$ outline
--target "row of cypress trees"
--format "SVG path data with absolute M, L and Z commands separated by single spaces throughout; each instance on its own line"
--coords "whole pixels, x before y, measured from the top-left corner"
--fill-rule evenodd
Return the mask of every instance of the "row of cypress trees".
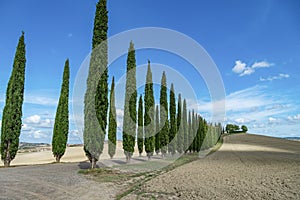
M 135 51 L 133 42 L 131 40 L 127 58 L 127 68 L 124 109 L 123 130 L 123 147 L 127 162 L 130 161 L 134 151 L 136 137 L 137 139 L 138 150 L 140 155 L 145 151 L 149 160 L 155 151 L 158 155 L 161 151 L 163 158 L 168 153 L 174 155 L 177 151 L 178 153 L 189 152 L 198 152 L 202 149 L 206 149 L 211 147 L 216 144 L 221 134 L 222 130 L 221 124 L 215 125 L 209 124 L 199 115 L 194 112 L 194 111 L 187 113 L 187 104 L 185 98 L 182 107 L 181 93 L 178 96 L 177 110 L 176 105 L 175 90 L 172 82 L 169 95 L 169 105 L 168 107 L 167 88 L 167 80 L 165 72 L 162 74 L 159 105 L 155 105 L 151 68 L 149 59 L 147 70 L 144 97 L 144 102 L 142 95 L 139 96 L 138 107 L 138 111 L 136 111 L 137 106 L 136 73 L 136 66 Z
M 149 159 L 155 153 L 161 153 L 164 157 L 167 153 L 174 154 L 177 152 L 181 153 L 187 150 L 191 152 L 200 150 L 201 144 L 204 143 L 206 148 L 214 145 L 219 136 L 220 125 L 216 126 L 210 125 L 208 127 L 206 122 L 194 112 L 190 112 L 187 119 L 187 108 L 186 100 L 183 101 L 183 106 L 181 106 L 181 95 L 178 96 L 177 113 L 176 112 L 176 105 L 174 85 L 171 83 L 170 100 L 170 104 L 168 108 L 167 91 L 167 81 L 165 72 L 162 73 L 159 106 L 155 106 L 151 67 L 149 60 L 146 78 L 144 102 L 141 95 L 139 99 L 138 114 L 136 110 L 137 97 L 136 82 L 136 65 L 134 45 L 132 41 L 129 46 L 127 61 L 126 90 L 124 107 L 123 140 L 123 148 L 127 161 L 129 161 L 134 151 L 136 132 L 136 125 L 138 124 L 138 131 L 137 142 L 140 155 L 143 151 L 143 145 Z M 87 88 L 84 101 L 84 148 L 86 155 L 91 163 L 91 167 L 94 168 L 103 150 L 107 124 L 107 113 L 109 108 L 109 125 L 108 129 L 109 147 L 109 152 L 110 158 L 114 156 L 116 148 L 116 129 L 117 131 L 114 86 L 114 77 L 112 81 L 110 96 L 110 104 L 108 101 L 108 78 L 107 59 L 108 55 L 107 51 L 108 47 L 107 41 L 108 19 L 108 13 L 106 5 L 106 0 L 100 0 L 96 6 L 92 44 L 92 51 L 87 82 Z M 5 166 L 9 166 L 11 161 L 17 153 L 21 128 L 22 108 L 24 91 L 25 65 L 26 60 L 25 55 L 24 33 L 21 34 L 18 45 L 15 57 L 12 74 L 9 81 L 6 98 L 6 103 L 3 112 L 1 135 L 1 158 L 4 162 Z M 69 122 L 68 116 L 69 80 L 70 73 L 69 64 L 69 60 L 66 60 L 64 70 L 62 87 L 56 114 L 52 140 L 53 154 L 57 162 L 59 162 L 65 151 L 68 136 Z M 209 137 L 205 137 L 206 133 Z
M 182 105 L 181 94 L 178 95 L 177 112 L 176 111 L 176 107 L 174 85 L 171 83 L 169 112 L 168 109 L 166 81 L 166 74 L 163 72 L 161 83 L 161 87 L 160 106 L 156 105 L 155 116 L 150 109 L 150 111 L 146 109 L 148 103 L 145 101 L 145 113 L 143 113 L 143 104 L 142 95 L 140 95 L 138 109 L 138 115 L 137 142 L 139 154 L 141 155 L 143 151 L 143 146 L 145 147 L 145 151 L 149 159 L 153 154 L 153 149 L 158 155 L 161 151 L 163 157 L 167 152 L 171 154 L 187 152 L 198 152 L 202 149 L 208 149 L 216 144 L 222 132 L 222 128 L 221 124 L 208 124 L 205 119 L 204 119 L 193 111 L 187 114 L 187 104 L 185 98 Z M 147 85 L 151 79 L 150 75 L 151 73 L 150 62 L 148 65 L 147 79 L 145 88 L 145 100 L 147 98 Z M 155 130 L 149 131 L 149 124 L 152 128 L 155 123 Z M 124 141 L 123 140 L 123 145 L 131 145 Z M 132 147 L 133 150 L 135 144 L 133 142 Z M 145 122 L 142 121 L 144 115 Z M 135 135 L 134 129 L 132 135 Z M 149 119 L 153 121 L 145 121 Z M 171 116 L 168 118 L 168 113 Z M 159 113 L 159 107 L 161 108 Z M 143 130 L 145 131 L 143 135 Z

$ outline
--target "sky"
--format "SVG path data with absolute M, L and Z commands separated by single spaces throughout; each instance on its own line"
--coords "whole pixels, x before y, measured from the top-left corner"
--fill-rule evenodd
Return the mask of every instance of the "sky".
M 182 34 L 198 43 L 212 60 L 220 75 L 225 91 L 224 99 L 213 99 L 210 86 L 203 76 L 199 75 L 189 60 L 169 52 L 157 49 L 141 49 L 136 51 L 138 82 L 145 82 L 147 59 L 151 60 L 154 80 L 158 83 L 154 88 L 156 103 L 158 103 L 159 83 L 162 71 L 167 71 L 168 88 L 174 82 L 176 95 L 180 93 L 188 100 L 188 109 L 194 109 L 210 121 L 212 114 L 212 106 L 225 102 L 226 115 L 223 123 L 245 124 L 251 133 L 280 137 L 300 136 L 300 108 L 299 104 L 300 90 L 299 85 L 300 79 L 300 3 L 296 0 L 281 1 L 277 0 L 254 1 L 238 0 L 215 1 L 191 0 L 187 2 L 166 0 L 162 1 L 157 0 L 147 1 L 134 0 L 126 1 L 107 1 L 109 13 L 109 24 L 108 37 L 112 37 L 125 31 L 148 27 L 157 27 L 175 31 Z M 96 0 L 88 0 L 40 1 L 36 0 L 20 1 L 0 1 L 0 120 L 5 103 L 5 92 L 12 69 L 13 60 L 20 32 L 25 31 L 26 57 L 25 100 L 23 107 L 23 124 L 20 140 L 28 142 L 44 142 L 51 143 L 55 113 L 60 91 L 64 62 L 69 57 L 71 70 L 70 89 L 70 120 L 69 143 L 81 143 L 83 139 L 80 135 L 81 129 L 74 121 L 74 116 L 81 114 L 73 112 L 73 93 L 78 85 L 76 79 L 90 53 Z M 114 75 L 117 83 L 116 103 L 118 122 L 118 138 L 121 138 L 122 121 L 125 83 L 124 78 L 126 67 L 126 54 L 122 54 L 109 65 L 109 84 Z M 127 49 L 130 41 L 124 42 L 120 48 Z M 80 87 L 84 88 L 85 77 L 81 77 Z M 140 84 L 138 92 L 142 95 L 144 88 Z M 185 45 L 179 41 L 178 48 Z M 187 52 L 196 55 L 201 52 Z M 219 79 L 217 75 L 210 78 Z

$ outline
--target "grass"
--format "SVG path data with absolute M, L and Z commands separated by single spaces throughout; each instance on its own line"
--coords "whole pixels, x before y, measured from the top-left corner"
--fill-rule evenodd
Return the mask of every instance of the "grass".
M 97 169 L 80 170 L 78 173 L 88 176 L 92 179 L 99 182 L 112 182 L 125 181 L 138 176 L 143 175 L 141 174 L 125 173 L 114 169 L 104 168 L 95 168 Z
M 219 140 L 216 145 L 215 145 L 207 155 L 207 156 L 212 154 L 219 150 L 223 143 L 223 138 L 229 134 L 224 134 L 226 135 L 221 135 L 220 139 Z

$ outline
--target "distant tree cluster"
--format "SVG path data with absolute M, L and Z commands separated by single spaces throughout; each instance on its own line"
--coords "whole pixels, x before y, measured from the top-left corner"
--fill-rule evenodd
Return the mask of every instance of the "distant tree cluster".
M 240 127 L 238 125 L 234 124 L 227 124 L 225 129 L 227 133 L 246 133 L 248 130 L 247 126 L 243 125 Z

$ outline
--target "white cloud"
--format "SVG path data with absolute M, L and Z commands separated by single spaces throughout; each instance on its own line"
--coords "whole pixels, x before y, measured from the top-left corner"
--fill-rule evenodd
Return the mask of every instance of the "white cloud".
M 250 67 L 254 69 L 255 68 L 264 68 L 269 67 L 275 65 L 272 63 L 270 63 L 266 61 L 259 61 L 261 62 L 256 62 Z
M 269 123 L 273 123 L 278 122 L 278 119 L 273 117 L 269 117 L 268 120 Z
M 300 114 L 296 114 L 298 115 L 290 116 L 286 117 L 289 119 L 287 120 L 294 121 L 300 121 Z
M 281 74 L 283 73 L 280 74 L 276 76 L 270 76 L 267 78 L 262 78 L 261 76 L 260 81 L 268 81 L 279 80 L 287 78 L 291 77 L 290 76 L 289 74 Z
M 231 93 L 227 95 L 225 100 L 215 101 L 217 102 L 198 101 L 198 106 L 195 101 L 193 108 L 203 115 L 209 117 L 206 119 L 210 120 L 209 118 L 212 114 L 214 105 L 220 104 L 225 101 L 226 123 L 252 124 L 256 123 L 261 122 L 268 124 L 270 119 L 273 123 L 275 118 L 277 119 L 276 123 L 280 123 L 284 121 L 278 119 L 277 116 L 281 116 L 294 110 L 296 106 L 290 105 L 288 101 L 282 97 L 274 96 L 274 94 L 268 95 L 267 87 L 258 86 L 254 86 L 249 88 Z M 188 101 L 188 106 L 191 101 Z
M 32 115 L 32 116 L 25 118 L 24 122 L 27 123 L 32 124 L 36 124 L 40 123 L 41 119 L 42 118 L 38 115 Z
M 232 69 L 232 71 L 242 77 L 242 76 L 249 75 L 253 74 L 255 71 L 255 69 L 262 68 L 264 68 L 269 67 L 275 65 L 272 63 L 270 63 L 266 61 L 262 61 L 253 63 L 250 67 L 249 66 L 248 68 L 246 63 L 241 61 L 242 60 L 237 60 L 236 62 L 235 60 L 235 65 Z
M 256 71 L 252 68 L 248 67 L 238 76 L 241 76 L 250 75 L 254 73 Z
M 45 128 L 51 128 L 52 126 L 52 121 L 49 119 L 42 119 L 41 116 L 37 115 L 34 115 L 30 116 L 24 119 L 24 123 L 27 127 L 27 123 L 28 124 L 34 127 Z
M 33 128 L 27 124 L 22 124 L 22 131 L 29 131 L 33 130 Z
M 33 130 L 28 132 L 28 136 L 35 139 L 47 138 L 47 134 L 40 130 Z
M 243 72 L 244 71 L 246 67 L 246 63 L 244 63 L 240 60 L 236 60 L 238 61 L 235 61 L 235 65 L 232 69 L 232 70 L 234 73 L 238 73 L 238 74 Z
M 244 118 L 238 118 L 234 120 L 236 123 L 241 124 L 247 123 L 250 121 Z

